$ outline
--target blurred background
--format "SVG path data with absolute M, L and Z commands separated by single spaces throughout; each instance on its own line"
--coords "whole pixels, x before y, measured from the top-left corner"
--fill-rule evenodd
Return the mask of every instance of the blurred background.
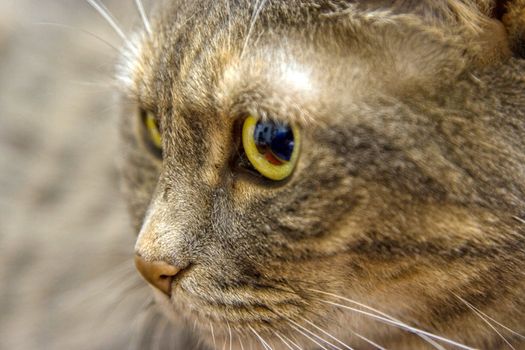
M 117 166 L 118 156 L 118 108 L 112 81 L 118 51 L 104 43 L 102 39 L 119 49 L 121 42 L 104 20 L 84 0 L 0 0 L 0 349 L 15 349 L 128 348 L 130 324 L 135 322 L 146 297 L 131 262 L 134 238 L 120 193 Z M 106 4 L 128 33 L 141 24 L 132 0 L 104 0 Z

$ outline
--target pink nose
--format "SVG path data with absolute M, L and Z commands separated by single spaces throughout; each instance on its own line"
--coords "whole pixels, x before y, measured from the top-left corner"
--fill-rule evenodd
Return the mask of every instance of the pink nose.
M 144 260 L 141 256 L 137 255 L 135 257 L 135 264 L 137 269 L 144 279 L 150 284 L 161 291 L 168 296 L 171 296 L 171 290 L 173 279 L 180 271 L 180 269 L 163 261 L 155 261 L 151 262 Z

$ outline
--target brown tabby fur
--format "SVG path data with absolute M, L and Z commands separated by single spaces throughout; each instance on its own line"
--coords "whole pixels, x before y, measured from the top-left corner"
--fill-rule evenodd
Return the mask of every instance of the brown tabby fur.
M 160 5 L 152 20 L 153 34 L 139 33 L 126 50 L 119 74 L 123 87 L 124 176 L 130 209 L 138 232 L 136 251 L 148 260 L 162 260 L 185 269 L 175 280 L 171 300 L 157 293 L 157 301 L 178 328 L 186 322 L 204 347 L 223 346 L 233 331 L 232 348 L 262 347 L 255 331 L 274 349 L 287 349 L 279 335 L 295 338 L 302 349 L 321 348 L 294 329 L 295 322 L 312 330 L 305 318 L 356 349 L 375 348 L 354 335 L 354 331 L 389 349 L 431 349 L 420 336 L 322 301 L 353 305 L 315 290 L 333 293 L 363 303 L 430 332 L 479 349 L 502 349 L 509 346 L 472 308 L 476 308 L 518 333 L 525 334 L 525 63 L 522 59 L 525 1 L 505 1 L 501 18 L 493 14 L 498 9 L 493 1 L 442 0 L 430 1 L 330 1 L 326 0 L 212 1 L 180 0 Z M 303 140 L 299 163 L 291 178 L 275 184 L 238 168 L 239 124 L 249 114 L 297 123 Z M 138 107 L 154 111 L 161 123 L 164 146 L 162 162 L 156 159 L 143 144 Z M 517 349 L 525 349 L 525 339 L 507 331 L 503 336 Z

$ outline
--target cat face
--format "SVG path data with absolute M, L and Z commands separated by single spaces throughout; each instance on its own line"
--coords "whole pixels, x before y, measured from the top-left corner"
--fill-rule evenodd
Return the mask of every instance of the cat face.
M 470 30 L 444 5 L 435 5 L 431 14 L 404 6 L 383 9 L 380 1 L 365 5 L 341 2 L 236 2 L 181 1 L 161 7 L 153 21 L 152 34 L 139 33 L 130 43 L 121 68 L 125 183 L 127 198 L 138 233 L 136 253 L 144 263 L 161 262 L 174 268 L 173 276 L 155 294 L 165 313 L 175 321 L 187 321 L 208 346 L 230 340 L 234 349 L 249 345 L 285 349 L 295 343 L 304 349 L 318 348 L 321 341 L 367 347 L 366 337 L 385 346 L 425 347 L 425 340 L 393 324 L 395 319 L 409 320 L 435 333 L 468 345 L 498 344 L 498 338 L 487 331 L 469 305 L 494 312 L 510 325 L 518 325 L 522 316 L 504 310 L 524 310 L 524 300 L 517 297 L 525 287 L 517 267 L 524 267 L 525 245 L 523 221 L 525 189 L 523 162 L 524 62 L 510 58 L 509 46 L 483 38 L 505 33 L 498 22 L 480 22 L 480 30 Z M 294 142 L 287 144 L 296 155 L 289 174 L 276 180 L 255 166 L 247 151 L 244 126 L 250 118 L 266 125 L 278 125 L 293 131 Z M 386 313 L 381 321 L 356 301 Z M 496 309 L 497 300 L 507 303 Z

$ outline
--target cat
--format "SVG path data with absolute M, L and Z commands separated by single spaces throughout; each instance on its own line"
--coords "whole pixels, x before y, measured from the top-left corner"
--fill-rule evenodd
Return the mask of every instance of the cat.
M 196 1 L 163 2 L 149 18 L 142 12 L 145 28 L 129 38 L 117 73 L 121 86 L 124 191 L 137 234 L 135 250 L 137 268 L 150 283 L 158 306 L 177 330 L 187 328 L 195 342 L 173 348 L 288 349 L 410 349 L 443 348 L 525 349 L 525 120 L 524 1 L 330 1 L 326 0 Z
M 36 152 L 24 162 L 39 181 L 26 185 L 18 213 L 3 201 L 2 235 L 0 348 L 13 349 L 407 349 L 525 349 L 525 292 L 524 121 L 524 1 L 411 0 L 382 1 L 274 0 L 162 1 L 148 15 L 139 0 L 134 1 L 144 26 L 128 34 L 100 2 L 89 0 L 123 39 L 116 84 L 120 105 L 121 153 L 110 147 L 112 137 L 102 117 L 72 122 L 83 135 L 68 135 L 67 151 L 82 137 L 103 150 L 83 155 L 57 152 L 60 133 L 29 134 L 45 139 L 73 171 L 62 173 L 57 162 L 38 155 L 39 139 L 0 130 L 22 151 L 2 165 L 14 164 L 26 153 Z M 107 169 L 111 153 L 120 160 L 125 194 L 135 235 L 121 236 L 126 218 L 120 217 L 115 183 L 103 187 L 104 196 L 78 195 L 80 189 L 96 192 L 92 182 L 69 182 L 83 174 Z M 73 191 L 48 185 L 45 174 L 60 174 Z M 54 127 L 52 109 L 41 122 Z M 35 103 L 24 94 L 19 105 Z M 64 47 L 49 45 L 49 51 L 64 52 Z M 83 220 L 71 214 L 84 209 Z M 79 232 L 69 232 L 72 224 L 79 225 Z M 100 104 L 112 100 L 99 94 Z M 113 172 L 100 174 L 113 180 Z M 57 98 L 70 95 L 61 91 Z

